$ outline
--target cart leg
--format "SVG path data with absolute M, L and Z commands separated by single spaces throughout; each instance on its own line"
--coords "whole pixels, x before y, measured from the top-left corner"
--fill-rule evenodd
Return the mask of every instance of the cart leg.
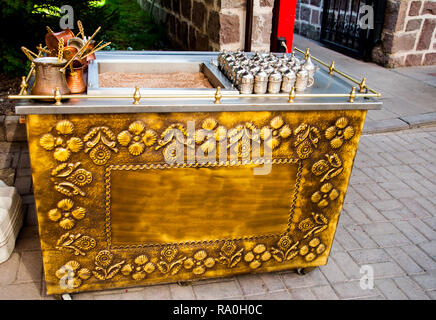
M 305 268 L 298 268 L 296 269 L 296 273 L 300 275 L 304 275 L 314 270 L 317 267 L 309 267 Z

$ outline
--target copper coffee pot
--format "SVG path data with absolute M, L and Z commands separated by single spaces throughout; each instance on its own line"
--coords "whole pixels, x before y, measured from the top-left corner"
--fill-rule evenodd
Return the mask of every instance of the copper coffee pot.
M 47 28 L 48 32 L 45 37 L 45 41 L 47 46 L 50 51 L 56 52 L 57 50 L 59 41 L 61 38 L 64 39 L 64 43 L 67 44 L 69 39 L 74 37 L 74 33 L 69 29 L 66 29 L 60 32 L 55 33 L 49 28 Z
M 79 61 L 74 61 L 71 70 L 67 70 L 66 79 L 67 84 L 70 90 L 73 94 L 85 92 L 86 88 L 86 86 L 84 78 L 84 70 L 86 66 L 87 65 L 79 65 L 81 64 L 77 62 Z M 78 66 L 76 66 L 76 62 Z
M 57 86 L 58 87 L 61 95 L 66 95 L 71 93 L 66 81 L 65 73 L 61 71 L 61 68 L 65 66 L 68 60 L 63 59 L 60 63 L 57 57 L 40 57 L 33 60 L 35 67 L 36 72 L 33 86 L 31 90 L 31 95 L 54 95 L 54 92 Z

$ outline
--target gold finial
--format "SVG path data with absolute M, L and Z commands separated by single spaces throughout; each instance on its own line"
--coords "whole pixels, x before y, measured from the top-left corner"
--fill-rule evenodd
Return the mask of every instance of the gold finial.
M 139 89 L 139 87 L 135 87 L 135 91 L 133 97 L 134 101 L 133 104 L 138 105 L 139 103 L 139 101 L 141 97 Z
M 359 93 L 360 91 L 360 93 L 364 93 L 365 92 L 366 84 L 366 78 L 364 77 L 361 82 L 360 85 Z
M 308 59 L 309 55 L 310 57 L 310 52 L 309 48 L 307 48 L 305 54 L 305 59 Z
M 54 94 L 54 98 L 56 101 L 55 105 L 60 105 L 63 103 L 61 102 L 62 96 L 60 92 L 59 87 L 56 87 Z
M 49 34 L 50 33 L 54 33 L 49 26 L 46 26 L 46 28 Z
M 350 103 L 353 103 L 356 96 L 356 87 L 352 87 L 352 89 L 350 93 L 349 100 Z
M 296 95 L 295 91 L 295 87 L 293 86 L 291 90 L 289 95 L 289 99 L 288 101 L 289 103 L 293 103 L 294 101 L 294 99 Z
M 335 61 L 332 61 L 332 62 L 329 68 L 329 74 L 332 75 L 335 68 Z
M 220 104 L 222 102 L 220 101 L 222 97 L 221 91 L 221 88 L 222 87 L 218 86 L 215 94 L 215 99 L 214 103 L 216 104 Z
M 28 86 L 26 81 L 26 77 L 24 76 L 22 76 L 22 80 L 20 86 L 20 93 L 18 94 L 22 95 L 26 95 L 27 94 L 27 90 L 26 90 Z

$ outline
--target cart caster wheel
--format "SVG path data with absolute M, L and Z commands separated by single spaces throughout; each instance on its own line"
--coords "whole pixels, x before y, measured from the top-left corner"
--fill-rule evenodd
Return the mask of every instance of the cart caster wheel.
M 61 295 L 56 295 L 54 296 L 56 300 L 72 300 L 72 298 L 70 294 L 63 294 Z
M 307 274 L 315 269 L 317 267 L 308 267 L 306 268 L 298 268 L 296 269 L 296 273 L 300 275 L 304 275 Z

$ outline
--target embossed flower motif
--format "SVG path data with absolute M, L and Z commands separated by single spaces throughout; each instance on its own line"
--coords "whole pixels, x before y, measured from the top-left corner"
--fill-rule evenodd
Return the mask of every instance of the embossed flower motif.
M 298 224 L 298 229 L 299 229 L 303 232 L 305 232 L 313 228 L 314 227 L 314 223 L 313 222 L 310 218 L 307 218 L 303 220 Z
M 75 171 L 65 179 L 69 181 L 70 181 L 77 185 L 82 186 L 91 183 L 92 179 L 92 174 L 88 171 L 84 169 L 80 168 Z
M 233 241 L 229 240 L 225 242 L 221 249 L 222 252 L 227 256 L 231 256 L 233 253 L 237 248 L 236 244 Z
M 84 268 L 80 268 L 80 264 L 76 261 L 73 260 L 68 262 L 55 272 L 56 277 L 60 280 L 60 285 L 62 289 L 74 289 L 78 288 L 82 284 L 82 280 L 86 280 L 90 278 L 91 273 L 88 269 Z
M 168 246 L 161 250 L 161 256 L 165 258 L 168 262 L 171 262 L 176 256 L 178 252 L 177 248 L 174 246 Z
M 111 263 L 113 258 L 113 254 L 109 251 L 107 250 L 103 250 L 99 252 L 95 258 L 95 262 L 102 267 L 108 267 Z
M 292 259 L 298 254 L 298 250 L 297 247 L 299 243 L 298 241 L 294 243 L 292 239 L 289 235 L 285 235 L 281 237 L 277 243 L 277 248 L 276 248 L 272 246 L 270 250 L 271 250 L 272 257 L 278 262 L 290 261 Z
M 123 146 L 128 146 L 128 150 L 131 154 L 136 156 L 141 154 L 146 148 L 151 146 L 155 143 L 157 139 L 157 135 L 154 131 L 150 129 L 146 130 L 145 125 L 142 121 L 135 121 L 129 125 L 128 130 L 123 131 L 117 135 L 117 139 L 119 143 Z
M 271 257 L 271 253 L 269 252 L 264 244 L 258 244 L 250 251 L 245 254 L 244 259 L 248 264 L 249 262 L 249 267 L 253 269 L 256 269 L 260 267 L 262 263 L 268 261 Z
M 308 262 L 313 261 L 316 257 L 324 252 L 326 248 L 326 246 L 322 243 L 321 242 L 319 238 L 314 238 L 307 244 L 309 245 L 304 245 L 300 248 L 299 253 Z
M 339 195 L 339 191 L 333 187 L 334 186 L 330 183 L 326 183 L 321 186 L 320 190 L 312 194 L 311 198 L 312 202 L 317 203 L 318 207 L 323 208 L 328 206 L 329 204 L 329 200 L 332 201 L 336 199 Z
M 113 255 L 110 251 L 106 250 L 102 250 L 96 255 L 95 260 L 95 268 L 92 272 L 95 277 L 100 280 L 105 280 L 113 278 L 120 270 L 125 261 L 123 260 L 119 262 L 112 265 Z
M 68 230 L 75 226 L 75 220 L 80 220 L 84 218 L 86 214 L 86 209 L 81 207 L 77 207 L 73 209 L 74 203 L 71 199 L 63 199 L 57 203 L 57 208 L 53 209 L 48 212 L 48 218 L 52 221 L 58 222 L 59 220 L 59 225 L 64 229 Z
M 313 164 L 312 169 L 312 173 L 317 176 L 324 175 L 319 182 L 323 182 L 330 179 L 335 177 L 343 172 L 342 162 L 338 155 L 335 153 L 332 155 L 325 154 L 327 160 L 322 159 Z
M 102 165 L 106 163 L 110 157 L 111 156 L 110 151 L 108 148 L 103 145 L 98 145 L 90 151 L 90 156 L 94 163 L 98 165 Z
M 75 153 L 79 152 L 83 147 L 83 143 L 81 139 L 76 137 L 72 137 L 66 141 L 61 136 L 57 137 L 53 136 L 53 135 L 49 133 L 41 136 L 39 143 L 41 147 L 48 151 L 54 150 L 53 157 L 58 161 L 63 162 L 69 159 L 72 152 Z M 62 120 L 57 123 L 55 128 L 59 135 L 69 135 L 73 133 L 74 127 L 70 121 L 66 120 Z
M 81 233 L 75 234 L 71 234 L 67 232 L 58 239 L 57 243 L 55 248 L 59 250 L 65 250 L 72 251 L 76 255 L 80 255 L 85 256 L 87 251 L 88 251 L 96 247 L 96 243 L 95 239 L 85 235 L 79 234 Z
M 200 148 L 201 148 L 203 152 L 208 153 L 212 152 L 215 150 L 217 142 L 222 141 L 227 138 L 227 130 L 224 126 L 219 126 L 216 120 L 212 118 L 207 118 L 202 122 L 201 129 L 196 131 L 194 137 L 195 143 L 201 144 Z M 214 139 L 209 139 L 213 136 Z
M 128 275 L 132 273 L 132 278 L 135 280 L 141 280 L 145 278 L 147 274 L 149 274 L 153 272 L 156 268 L 156 267 L 153 263 L 149 261 L 149 258 L 145 255 L 141 255 L 137 257 L 136 257 L 134 261 L 134 265 L 128 264 L 127 264 L 121 268 L 121 273 L 125 275 Z
M 201 275 L 201 274 L 205 273 L 208 268 L 212 268 L 215 264 L 215 259 L 212 258 L 207 256 L 207 252 L 205 250 L 201 250 L 196 252 L 193 256 L 194 257 L 190 257 L 184 261 L 184 267 L 189 270 L 192 269 L 192 272 L 197 275 Z
M 285 139 L 292 135 L 292 131 L 289 125 L 285 124 L 283 119 L 279 115 L 270 121 L 270 127 L 266 126 L 261 129 L 260 134 L 261 139 L 265 141 L 266 145 L 273 150 L 278 147 L 281 143 L 282 139 Z
M 291 246 L 293 241 L 292 240 L 288 235 L 285 235 L 280 238 L 277 244 L 280 249 L 284 251 L 288 250 Z
M 353 137 L 355 132 L 353 127 L 348 125 L 348 118 L 342 117 L 336 121 L 335 125 L 328 128 L 325 132 L 325 136 L 330 142 L 331 147 L 335 149 L 340 148 L 345 140 L 349 140 Z
M 161 255 L 158 262 L 157 261 L 156 266 L 160 272 L 164 274 L 169 273 L 173 275 L 177 274 L 182 267 L 183 266 L 183 262 L 187 257 L 181 256 L 177 258 L 179 252 L 176 246 L 166 246 L 161 251 Z

